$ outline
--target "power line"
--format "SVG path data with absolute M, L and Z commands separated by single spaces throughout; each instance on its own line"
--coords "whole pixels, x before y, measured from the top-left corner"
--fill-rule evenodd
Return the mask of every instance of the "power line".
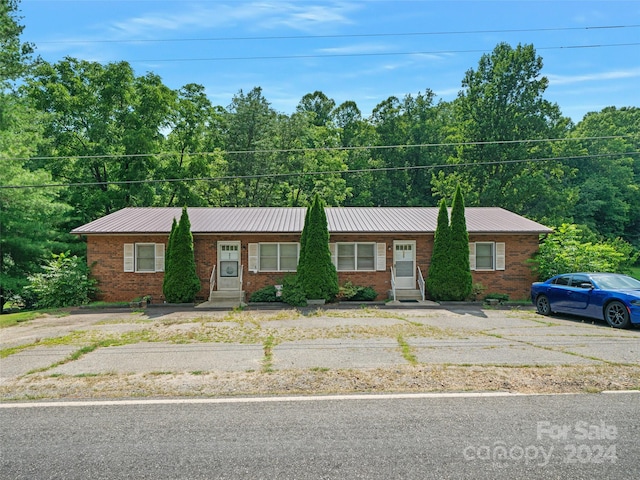
M 384 145 L 354 146 L 324 147 L 279 149 L 238 150 L 234 151 L 221 150 L 204 152 L 171 152 L 128 154 L 69 155 L 65 156 L 43 156 L 6 158 L 5 160 L 19 161 L 36 160 L 92 159 L 125 158 L 163 157 L 176 155 L 187 156 L 234 155 L 277 153 L 302 153 L 322 151 L 342 151 L 375 150 L 406 148 L 456 147 L 461 146 L 501 145 L 528 143 L 538 143 L 572 141 L 583 141 L 610 140 L 632 138 L 634 135 L 619 135 L 588 137 L 578 137 L 535 139 L 501 140 L 439 143 L 406 144 Z
M 557 27 L 522 29 L 501 29 L 421 32 L 381 33 L 343 34 L 309 35 L 256 36 L 228 37 L 182 38 L 156 39 L 125 39 L 69 40 L 33 42 L 37 44 L 80 44 L 103 43 L 168 43 L 175 42 L 232 41 L 297 40 L 335 38 L 363 38 L 429 36 L 463 35 L 497 33 L 553 32 L 558 31 L 606 30 L 613 29 L 619 29 L 638 28 L 640 25 L 633 24 L 629 25 L 612 25 L 577 27 Z
M 591 155 L 524 159 L 448 164 L 372 168 L 348 170 L 318 171 L 247 175 L 238 175 L 211 177 L 176 178 L 166 179 L 153 179 L 71 183 L 20 185 L 10 185 L 0 186 L 0 190 L 5 189 L 63 188 L 117 185 L 128 185 L 154 183 L 197 182 L 217 182 L 229 180 L 255 179 L 266 178 L 282 178 L 304 176 L 335 175 L 340 175 L 360 173 L 369 173 L 453 168 L 514 164 L 523 163 L 539 163 L 549 161 L 559 161 L 593 159 L 617 156 L 638 155 L 640 151 L 600 154 Z
M 164 63 L 179 62 L 225 61 L 262 60 L 305 59 L 352 57 L 369 57 L 392 56 L 425 55 L 459 54 L 472 53 L 486 53 L 487 49 L 470 49 L 466 50 L 444 50 L 424 51 L 402 52 L 385 52 L 351 53 L 315 54 L 275 55 L 255 56 L 225 57 L 185 58 L 161 59 L 146 59 L 128 60 L 129 63 L 135 63 L 160 62 Z M 545 47 L 536 47 L 536 50 L 586 49 L 591 48 L 639 46 L 640 42 L 634 42 L 632 43 L 604 44 L 578 45 L 555 46 Z

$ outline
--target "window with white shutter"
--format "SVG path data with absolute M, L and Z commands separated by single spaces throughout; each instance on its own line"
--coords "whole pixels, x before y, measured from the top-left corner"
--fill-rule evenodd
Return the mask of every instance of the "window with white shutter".
M 165 245 L 162 243 L 126 243 L 124 246 L 124 264 L 123 268 L 124 272 L 150 273 L 163 272 L 165 264 Z

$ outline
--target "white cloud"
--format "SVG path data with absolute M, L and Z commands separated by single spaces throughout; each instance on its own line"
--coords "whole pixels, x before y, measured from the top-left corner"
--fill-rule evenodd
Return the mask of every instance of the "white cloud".
M 640 67 L 627 70 L 617 70 L 606 72 L 593 73 L 574 75 L 558 75 L 550 74 L 545 76 L 549 79 L 550 86 L 566 85 L 587 82 L 614 80 L 639 77 L 640 75 Z
M 180 31 L 209 30 L 220 27 L 227 28 L 242 24 L 243 30 L 271 30 L 284 27 L 299 31 L 316 32 L 319 27 L 331 27 L 353 23 L 347 16 L 359 8 L 351 4 L 339 2 L 324 5 L 309 5 L 305 3 L 287 2 L 267 2 L 228 3 L 216 2 L 207 5 L 197 4 L 179 4 L 179 10 L 150 12 L 114 23 L 110 28 L 111 33 L 121 38 L 137 38 L 158 37 L 160 31 L 176 32 Z

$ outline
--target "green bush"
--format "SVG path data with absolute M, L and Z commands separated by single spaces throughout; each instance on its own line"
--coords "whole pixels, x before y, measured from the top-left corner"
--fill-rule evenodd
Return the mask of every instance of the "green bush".
M 168 303 L 192 303 L 201 286 L 196 270 L 190 221 L 186 207 L 184 206 L 180 220 L 176 225 L 175 218 L 169 238 L 165 262 L 165 271 L 163 283 L 163 292 Z
M 283 280 L 282 301 L 290 305 L 303 307 L 307 305 L 307 299 L 303 288 L 297 275 L 287 275 Z
M 29 282 L 25 288 L 27 295 L 32 294 L 35 298 L 35 306 L 39 308 L 53 308 L 82 305 L 88 303 L 91 297 L 97 293 L 97 280 L 90 278 L 90 270 L 85 261 L 75 256 L 70 256 L 70 251 L 57 255 L 53 253 L 52 258 L 43 268 L 44 272 L 27 277 Z
M 602 241 L 593 241 L 589 237 L 588 232 L 583 232 L 576 224 L 563 224 L 545 238 L 532 262 L 534 270 L 542 281 L 559 274 L 582 271 L 587 272 L 613 272 L 624 273 L 629 271 L 629 267 L 637 260 L 638 254 L 631 245 L 619 239 Z
M 258 290 L 253 293 L 250 298 L 250 302 L 282 302 L 282 297 L 277 296 L 277 290 L 275 286 L 271 285 Z
M 348 281 L 344 283 L 344 285 L 340 287 L 340 296 L 343 300 L 350 301 L 374 301 L 378 294 L 372 287 L 355 286 L 352 282 Z
M 316 193 L 314 200 L 305 217 L 305 223 L 301 236 L 301 248 L 298 266 L 298 278 L 307 299 L 323 299 L 330 302 L 339 294 L 339 288 L 337 272 L 332 262 L 329 247 L 329 235 L 326 216 L 324 209 L 324 204 Z
M 484 298 L 485 302 L 487 300 L 497 300 L 500 302 L 504 302 L 509 300 L 509 296 L 508 294 L 494 293 L 488 293 Z

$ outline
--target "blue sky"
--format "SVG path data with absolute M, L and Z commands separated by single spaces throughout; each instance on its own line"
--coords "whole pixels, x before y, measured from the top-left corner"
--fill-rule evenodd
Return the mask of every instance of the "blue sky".
M 127 60 L 140 76 L 150 71 L 159 75 L 167 86 L 176 89 L 191 82 L 203 85 L 213 104 L 227 107 L 238 90 L 247 91 L 258 85 L 275 110 L 290 114 L 304 94 L 320 90 L 338 103 L 354 100 L 366 118 L 375 106 L 392 95 L 399 97 L 432 89 L 437 99 L 452 100 L 457 95 L 466 71 L 477 66 L 482 53 L 490 53 L 499 42 L 533 44 L 544 63 L 543 74 L 551 81 L 544 97 L 560 106 L 562 113 L 577 122 L 588 112 L 608 107 L 640 106 L 640 1 L 492 1 L 274 0 L 21 0 L 19 7 L 25 29 L 22 40 L 35 43 L 38 54 L 51 63 L 68 56 L 103 63 Z

